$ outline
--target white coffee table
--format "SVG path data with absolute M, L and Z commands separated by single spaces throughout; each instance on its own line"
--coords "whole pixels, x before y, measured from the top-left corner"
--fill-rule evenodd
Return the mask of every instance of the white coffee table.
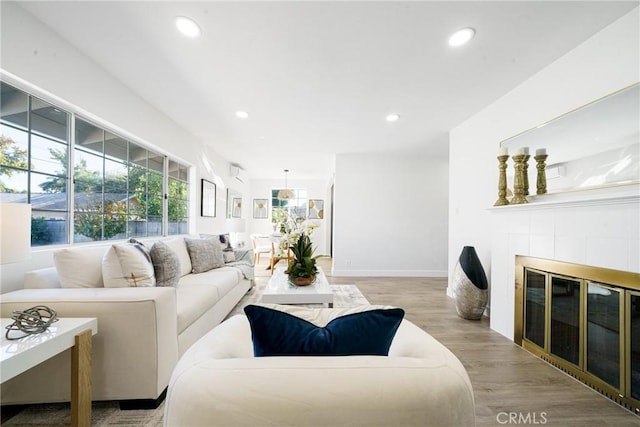
M 265 290 L 262 295 L 261 302 L 277 304 L 327 304 L 329 308 L 333 307 L 333 299 L 334 295 L 324 273 L 319 266 L 315 282 L 307 286 L 296 286 L 288 282 L 288 276 L 284 273 L 285 267 L 281 266 L 275 268 L 273 275 L 269 281 Z
M 3 383 L 60 353 L 70 348 L 72 349 L 71 372 L 71 426 L 91 426 L 91 358 L 92 338 L 97 332 L 97 318 L 61 318 L 42 333 L 31 335 L 15 340 L 9 340 L 5 338 L 6 326 L 14 321 L 9 318 L 2 318 L 0 366 L 0 382 Z M 44 383 L 32 385 L 34 387 L 50 387 L 54 385 Z

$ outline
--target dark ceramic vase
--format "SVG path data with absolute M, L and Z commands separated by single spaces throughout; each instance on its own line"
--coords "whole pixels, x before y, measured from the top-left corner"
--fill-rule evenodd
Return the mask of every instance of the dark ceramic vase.
M 481 319 L 487 304 L 488 298 L 488 283 L 484 269 L 473 246 L 465 246 L 462 251 L 453 272 L 452 286 L 454 299 L 456 304 L 456 309 L 459 316 L 466 319 L 475 320 Z

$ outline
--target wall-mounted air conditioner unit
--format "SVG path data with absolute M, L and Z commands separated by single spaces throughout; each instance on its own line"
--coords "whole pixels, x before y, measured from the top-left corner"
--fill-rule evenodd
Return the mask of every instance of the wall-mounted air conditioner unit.
M 247 176 L 245 171 L 238 166 L 233 166 L 233 164 L 230 168 L 230 173 L 231 177 L 232 177 L 243 183 L 247 181 Z

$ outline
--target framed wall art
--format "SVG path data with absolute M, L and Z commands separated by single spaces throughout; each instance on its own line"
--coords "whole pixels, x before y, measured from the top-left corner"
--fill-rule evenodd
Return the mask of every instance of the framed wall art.
M 268 199 L 253 199 L 253 218 L 258 219 L 264 219 L 268 218 Z
M 201 179 L 201 216 L 206 217 L 216 217 L 216 184 L 205 179 Z
M 324 201 L 316 199 L 310 199 L 308 203 L 309 208 L 309 212 L 308 219 L 324 219 Z
M 242 198 L 240 197 L 234 197 L 232 200 L 232 218 L 241 218 L 242 210 Z

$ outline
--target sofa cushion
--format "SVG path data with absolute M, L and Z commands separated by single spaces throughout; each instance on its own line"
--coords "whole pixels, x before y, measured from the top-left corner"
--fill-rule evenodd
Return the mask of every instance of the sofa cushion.
M 217 288 L 212 286 L 189 286 L 185 287 L 177 288 L 176 292 L 177 310 L 177 322 L 178 334 L 182 333 L 183 331 L 201 317 L 209 310 L 213 308 L 216 303 L 220 299 Z
M 176 286 L 180 279 L 180 261 L 177 254 L 166 244 L 162 241 L 158 241 L 153 244 L 150 253 L 156 280 L 156 286 Z
M 219 268 L 224 265 L 224 261 L 221 247 L 215 239 L 195 239 L 185 238 L 185 241 L 189 255 L 191 259 L 192 269 L 192 273 L 202 273 L 215 268 Z
M 80 246 L 78 247 L 61 249 L 54 252 L 53 255 L 54 262 L 60 282 L 60 287 L 65 288 L 92 288 L 103 287 L 102 268 L 102 261 L 105 250 L 105 246 L 94 246 L 92 247 Z
M 404 311 L 398 308 L 386 309 L 378 309 L 345 315 L 332 320 L 324 327 L 317 326 L 310 322 L 285 312 L 262 306 L 248 305 L 244 309 L 251 327 L 254 352 L 255 357 L 272 356 L 340 356 L 363 355 L 387 356 L 395 334 L 404 316 Z
M 225 266 L 223 267 L 211 270 L 204 273 L 187 275 L 181 278 L 178 287 L 203 286 L 214 287 L 218 289 L 218 293 L 221 298 L 238 285 L 241 280 L 243 280 L 243 276 L 240 270 L 234 267 Z
M 156 281 L 149 251 L 144 245 L 139 242 L 131 242 L 113 245 L 108 249 L 103 258 L 102 271 L 103 279 L 105 287 L 132 287 L 155 286 Z

